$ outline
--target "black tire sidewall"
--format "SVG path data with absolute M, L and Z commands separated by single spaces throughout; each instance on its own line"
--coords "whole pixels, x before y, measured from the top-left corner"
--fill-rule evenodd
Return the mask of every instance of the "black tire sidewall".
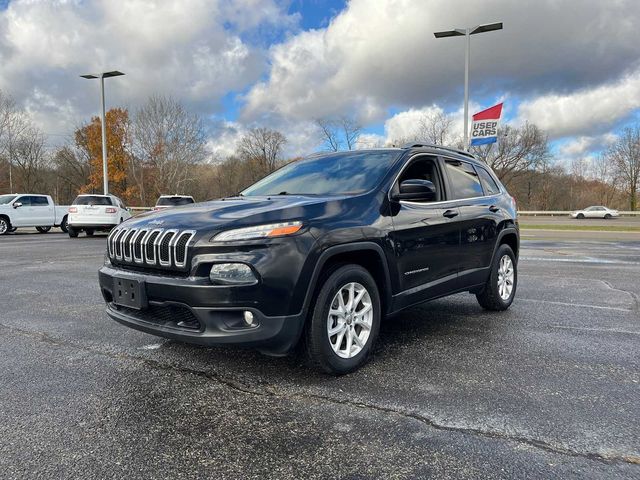
M 357 265 L 346 265 L 339 268 L 328 277 L 318 293 L 315 303 L 309 331 L 310 338 L 315 354 L 320 355 L 321 359 L 315 359 L 319 366 L 329 373 L 340 374 L 348 373 L 356 369 L 366 361 L 378 335 L 381 321 L 381 303 L 378 289 L 375 281 L 366 269 Z M 327 320 L 331 303 L 339 288 L 351 282 L 358 282 L 366 288 L 371 298 L 373 310 L 372 330 L 365 346 L 355 357 L 347 359 L 338 356 L 332 349 L 327 332 Z
M 79 231 L 68 225 L 67 226 L 67 232 L 70 238 L 75 238 L 78 236 L 79 232 Z
M 63 231 L 61 232 L 67 233 L 68 231 L 67 226 L 67 218 L 66 215 L 63 219 L 62 224 L 61 222 L 60 229 Z

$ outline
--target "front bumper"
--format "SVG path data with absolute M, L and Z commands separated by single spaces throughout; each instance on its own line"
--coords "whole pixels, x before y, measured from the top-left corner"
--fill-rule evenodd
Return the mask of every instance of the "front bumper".
M 302 313 L 297 315 L 267 316 L 263 314 L 258 304 L 246 301 L 240 303 L 230 292 L 234 287 L 215 286 L 191 277 L 174 277 L 142 274 L 135 272 L 117 269 L 104 265 L 99 272 L 100 289 L 107 304 L 106 312 L 111 318 L 126 326 L 148 333 L 184 342 L 208 346 L 229 344 L 253 348 L 275 355 L 285 354 L 294 348 L 302 332 L 304 317 Z M 143 310 L 115 305 L 114 300 L 114 278 L 139 281 L 146 301 Z M 243 311 L 250 311 L 254 318 L 254 326 L 243 324 Z

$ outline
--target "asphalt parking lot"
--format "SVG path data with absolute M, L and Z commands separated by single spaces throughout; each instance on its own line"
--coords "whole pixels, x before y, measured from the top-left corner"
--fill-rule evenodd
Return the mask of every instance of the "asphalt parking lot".
M 307 369 L 299 357 L 271 358 L 252 351 L 201 348 L 165 340 L 122 327 L 106 317 L 97 284 L 97 271 L 103 259 L 106 236 L 70 240 L 65 234 L 22 234 L 0 238 L 0 477 L 5 478 L 543 478 L 640 478 L 640 235 L 621 235 L 617 240 L 550 238 L 523 240 L 517 298 L 509 311 L 498 314 L 483 312 L 472 295 L 462 294 L 418 307 L 384 323 L 372 362 L 356 373 L 336 379 Z

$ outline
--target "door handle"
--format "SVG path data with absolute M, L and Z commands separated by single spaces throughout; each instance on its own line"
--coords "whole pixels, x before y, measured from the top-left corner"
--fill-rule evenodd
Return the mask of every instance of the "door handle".
M 456 217 L 458 214 L 458 212 L 454 210 L 449 210 L 451 209 L 447 210 L 443 213 L 444 218 L 445 217 L 450 218 Z
M 500 208 L 494 205 L 493 205 L 489 207 L 489 210 L 494 213 L 495 213 L 501 210 L 500 209 Z

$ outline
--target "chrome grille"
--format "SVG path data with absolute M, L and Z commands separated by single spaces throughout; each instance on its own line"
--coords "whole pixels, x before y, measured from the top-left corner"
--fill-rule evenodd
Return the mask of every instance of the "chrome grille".
M 196 232 L 192 230 L 182 231 L 174 229 L 166 230 L 162 229 L 132 228 L 122 228 L 113 230 L 108 239 L 108 254 L 112 261 L 123 263 L 135 264 L 139 266 L 150 266 L 170 269 L 171 268 L 184 269 L 187 265 L 189 244 Z

